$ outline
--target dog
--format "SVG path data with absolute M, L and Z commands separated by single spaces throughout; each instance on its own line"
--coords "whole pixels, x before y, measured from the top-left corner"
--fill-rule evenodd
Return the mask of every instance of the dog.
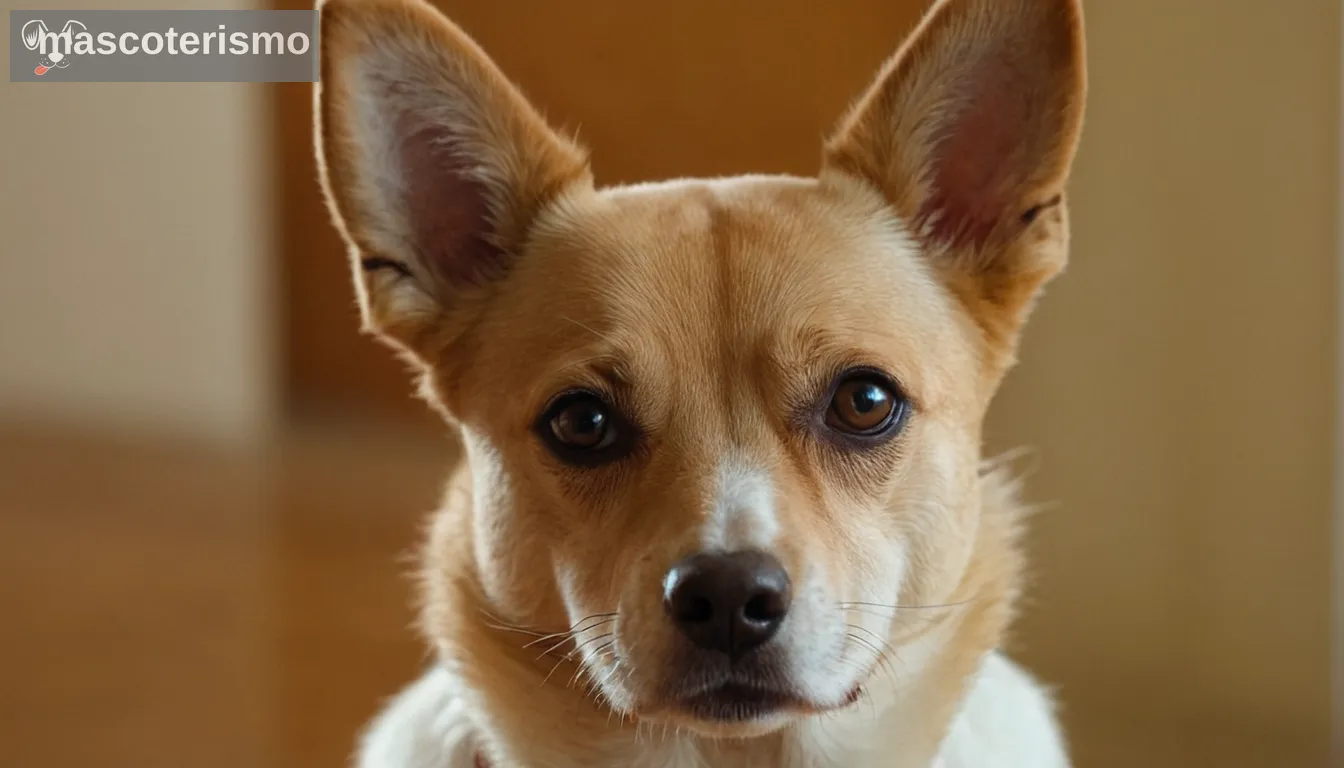
M 981 459 L 982 423 L 994 391 L 1015 361 L 1019 333 L 1043 286 L 1065 266 L 1069 235 L 1064 187 L 1080 135 L 1086 82 L 1080 0 L 938 0 L 825 142 L 816 178 L 758 176 L 597 187 L 583 147 L 549 125 L 466 34 L 421 0 L 328 0 L 321 7 L 321 64 L 316 133 L 323 188 L 349 251 L 364 325 L 413 364 L 425 399 L 451 424 L 464 450 L 422 548 L 423 630 L 436 652 L 433 667 L 390 702 L 364 735 L 356 762 L 364 768 L 878 768 L 1055 768 L 1069 763 L 1050 694 L 1000 651 L 1024 568 L 1018 540 L 1023 508 L 1008 470 Z

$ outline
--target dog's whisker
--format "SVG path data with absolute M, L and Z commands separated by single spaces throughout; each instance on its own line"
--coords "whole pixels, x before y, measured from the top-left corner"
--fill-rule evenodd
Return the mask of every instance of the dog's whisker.
M 561 665 L 572 659 L 573 655 L 581 648 L 591 642 L 612 636 L 613 633 L 604 633 L 581 644 L 566 654 L 560 657 L 551 668 L 543 679 L 539 687 L 544 687 Z M 539 655 L 538 660 L 558 646 L 558 644 L 540 656 Z M 580 672 L 584 665 L 580 663 Z M 560 643 L 568 641 L 568 637 Z
M 617 613 L 594 614 L 583 618 L 570 628 L 560 632 L 550 633 L 540 632 L 534 629 L 513 624 L 494 615 L 482 608 L 478 611 L 487 618 L 486 626 L 495 630 L 525 635 L 534 638 L 522 646 L 525 649 L 554 638 L 565 638 L 558 644 L 548 649 L 538 656 L 538 660 L 548 655 L 572 636 L 595 628 L 615 618 Z M 599 620 L 587 627 L 583 624 Z
M 616 612 L 607 614 L 597 614 L 586 617 L 569 628 L 565 630 L 544 635 L 538 634 L 538 638 L 522 647 L 528 648 L 545 641 L 560 637 L 572 636 L 592 629 L 614 620 L 617 616 Z M 597 620 L 594 624 L 587 626 L 582 625 Z
M 494 629 L 507 632 L 517 633 L 539 638 L 542 637 L 541 633 L 535 632 L 524 628 L 490 622 L 485 622 L 485 626 Z
M 488 620 L 487 625 L 493 628 L 539 635 L 541 633 L 529 628 L 520 626 L 506 621 L 500 617 L 495 615 L 483 608 L 477 608 L 478 612 Z
M 573 659 L 582 649 L 594 642 L 613 637 L 613 633 L 608 632 L 597 636 L 577 645 L 564 656 L 565 660 Z
M 872 602 L 854 601 L 840 602 L 836 604 L 841 608 L 846 610 L 853 606 L 880 608 L 894 611 L 909 610 L 923 610 L 946 609 L 964 606 L 975 602 L 975 597 L 953 602 L 937 604 L 885 604 Z
M 853 633 L 846 633 L 847 638 L 857 645 L 872 652 L 875 658 L 880 656 L 881 652 L 867 640 Z
M 539 687 L 544 687 L 549 680 L 554 675 L 555 671 L 567 660 L 565 658 L 561 657 L 551 668 L 547 674 L 543 679 Z
M 601 704 L 605 703 L 609 711 L 608 722 L 610 718 L 610 713 L 614 711 L 610 701 L 603 701 L 602 690 L 604 686 L 608 685 L 617 674 L 615 667 L 604 673 L 602 679 L 595 682 L 593 690 L 593 696 L 595 703 Z M 622 723 L 624 720 L 624 716 L 622 716 Z
M 580 635 L 584 632 L 591 631 L 604 626 L 615 619 L 607 619 L 595 623 L 580 630 L 570 632 L 562 633 L 545 638 L 540 638 L 524 646 L 525 649 L 545 640 L 548 640 L 558 636 L 561 638 L 558 641 L 537 656 L 538 660 L 543 657 L 549 655 L 566 643 L 576 639 Z
M 849 629 L 860 631 L 873 638 L 873 641 L 852 633 L 847 633 L 847 637 L 873 652 L 874 656 L 871 667 L 878 669 L 894 683 L 897 681 L 897 673 L 891 662 L 891 657 L 896 655 L 896 651 L 884 637 L 859 624 L 846 624 Z
M 571 687 L 585 674 L 589 676 L 591 682 L 595 684 L 599 681 L 591 680 L 591 671 L 581 658 L 576 670 L 567 687 Z M 590 655 L 592 660 L 597 660 L 603 658 L 603 652 L 613 647 L 616 641 L 613 638 L 592 651 Z M 580 649 L 576 648 L 572 653 L 576 652 Z M 592 690 L 596 692 L 596 685 Z M 609 633 L 606 637 L 610 637 Z M 599 640 L 603 636 L 599 636 Z
M 883 654 L 889 652 L 894 654 L 895 650 L 892 648 L 887 640 L 877 633 L 859 624 L 850 623 L 846 625 L 850 628 L 861 631 L 870 636 L 879 644 Z
M 873 616 L 890 621 L 895 618 L 896 612 L 885 612 L 864 607 L 850 607 L 842 609 L 843 611 L 857 613 L 869 616 Z

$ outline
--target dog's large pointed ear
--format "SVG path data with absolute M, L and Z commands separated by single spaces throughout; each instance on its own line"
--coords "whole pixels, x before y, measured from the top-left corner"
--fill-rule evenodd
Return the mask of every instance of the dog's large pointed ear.
M 986 331 L 1001 341 L 1011 340 L 1039 287 L 1065 265 L 1067 250 L 1067 220 L 1063 205 L 1063 188 L 1080 133 L 1086 84 L 1080 0 L 939 0 L 841 123 L 825 149 L 825 169 L 860 177 L 879 189 Z
M 507 270 L 540 212 L 566 194 L 592 186 L 585 153 L 571 141 L 555 133 L 468 36 L 422 0 L 330 0 L 321 5 L 321 83 L 317 91 L 317 143 L 324 190 L 336 221 L 350 247 L 357 291 L 367 327 L 424 359 L 431 359 L 468 320 L 470 311 L 488 292 L 486 284 Z

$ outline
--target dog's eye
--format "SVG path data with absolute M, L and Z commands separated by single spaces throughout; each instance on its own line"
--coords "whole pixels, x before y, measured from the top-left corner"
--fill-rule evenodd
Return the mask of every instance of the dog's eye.
M 538 426 L 538 431 L 547 447 L 558 457 L 572 463 L 601 463 L 616 458 L 621 446 L 622 430 L 617 413 L 598 395 L 585 391 L 578 391 L 559 396 L 546 410 Z
M 826 423 L 831 428 L 847 434 L 863 437 L 881 436 L 899 423 L 906 407 L 905 401 L 896 388 L 877 374 L 869 372 L 858 372 L 845 375 L 836 386 L 826 413 Z
M 614 434 L 604 404 L 594 398 L 582 398 L 566 406 L 553 416 L 550 422 L 550 429 L 555 438 L 565 445 L 583 449 L 595 449 L 609 443 Z

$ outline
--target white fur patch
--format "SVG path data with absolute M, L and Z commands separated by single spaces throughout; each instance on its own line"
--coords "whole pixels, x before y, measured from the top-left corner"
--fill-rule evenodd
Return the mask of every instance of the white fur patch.
M 476 739 L 471 722 L 456 686 L 445 670 L 435 667 L 389 702 L 384 710 L 370 725 L 361 742 L 357 768 L 473 768 L 477 752 Z
M 701 532 L 701 544 L 705 551 L 733 552 L 748 549 L 769 551 L 779 532 L 780 527 L 775 508 L 775 491 L 769 474 L 738 459 L 729 458 L 722 461 L 718 469 L 711 508 Z
M 1067 768 L 1069 762 L 1048 694 L 1027 674 L 999 653 L 991 653 L 970 683 L 968 694 L 936 758 L 934 768 Z M 361 744 L 358 768 L 473 768 L 478 742 L 476 727 L 460 696 L 459 684 L 444 670 L 437 667 L 392 700 L 371 725 Z M 920 720 L 898 704 L 870 709 L 863 702 L 826 720 L 809 719 L 787 735 L 779 768 L 889 768 L 912 734 L 909 729 Z M 696 768 L 757 765 L 744 760 L 718 760 L 704 742 L 679 732 L 658 737 L 631 730 L 624 749 L 613 743 L 610 759 L 583 764 L 592 768 Z M 538 765 L 565 767 L 579 765 L 573 756 L 557 752 Z
M 1070 761 L 1055 719 L 1054 705 L 1049 694 L 1027 673 L 999 653 L 991 653 L 987 657 L 941 749 L 938 768 L 1068 768 Z

